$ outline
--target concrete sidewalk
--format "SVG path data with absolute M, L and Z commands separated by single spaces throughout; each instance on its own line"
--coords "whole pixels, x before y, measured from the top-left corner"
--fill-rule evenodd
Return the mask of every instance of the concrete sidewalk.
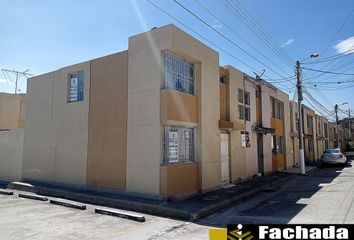
M 297 176 L 296 170 L 287 172 L 280 172 L 265 176 L 259 177 L 237 184 L 231 184 L 216 190 L 210 192 L 197 194 L 188 198 L 181 200 L 171 201 L 161 198 L 144 198 L 140 196 L 131 195 L 118 192 L 93 190 L 73 188 L 41 183 L 13 183 L 9 184 L 8 188 L 36 193 L 40 195 L 49 196 L 68 199 L 84 203 L 116 208 L 145 213 L 159 216 L 168 217 L 186 220 L 197 220 L 208 216 L 224 208 L 229 207 L 254 195 L 263 191 L 275 191 L 286 182 Z M 313 171 L 315 168 L 307 168 L 308 171 Z

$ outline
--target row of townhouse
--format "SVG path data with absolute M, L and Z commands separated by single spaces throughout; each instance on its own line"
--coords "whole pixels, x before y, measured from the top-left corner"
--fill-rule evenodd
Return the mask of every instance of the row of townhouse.
M 170 197 L 209 191 L 230 182 L 237 182 L 257 176 L 283 170 L 298 165 L 297 116 L 296 103 L 289 102 L 289 96 L 266 81 L 248 76 L 232 66 L 219 67 L 219 54 L 215 51 L 173 25 L 167 25 L 129 38 L 128 50 L 59 69 L 28 79 L 26 125 L 23 143 L 22 179 L 26 181 L 37 181 L 86 187 L 96 187 Z M 306 120 L 305 136 L 306 156 L 309 161 L 316 160 L 324 147 L 331 146 L 331 124 L 304 105 L 303 109 Z M 316 125 L 317 119 L 322 120 L 317 136 Z M 319 140 L 322 147 L 317 147 Z
M 338 127 L 335 122 L 331 122 L 326 118 L 317 114 L 316 114 L 314 110 L 305 105 L 302 105 L 301 110 L 302 110 L 303 124 L 303 138 L 304 145 L 305 161 L 310 162 L 316 161 L 320 159 L 322 154 L 325 149 L 338 147 L 341 149 L 345 148 L 345 143 L 348 138 L 346 135 L 346 130 L 339 125 Z M 291 128 L 292 148 L 295 153 L 294 164 L 296 167 L 299 163 L 299 159 L 298 155 L 299 151 L 298 138 L 298 104 L 290 100 Z

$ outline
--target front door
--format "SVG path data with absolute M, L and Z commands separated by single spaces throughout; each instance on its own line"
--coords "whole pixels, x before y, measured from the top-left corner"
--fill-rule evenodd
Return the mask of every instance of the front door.
M 229 138 L 228 134 L 221 134 L 221 174 L 221 181 L 224 183 L 228 183 L 229 181 Z

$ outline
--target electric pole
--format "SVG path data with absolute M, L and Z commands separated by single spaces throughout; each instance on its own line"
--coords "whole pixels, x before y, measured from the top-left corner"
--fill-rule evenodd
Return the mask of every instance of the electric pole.
M 296 87 L 297 85 L 298 103 L 298 119 L 299 117 L 298 123 L 299 121 L 298 127 L 299 147 L 299 153 L 300 169 L 300 173 L 301 175 L 305 175 L 305 162 L 304 153 L 303 134 L 303 126 L 302 107 L 302 102 L 303 98 L 302 93 L 302 87 L 301 70 L 300 61 L 296 61 L 296 70 L 297 82 Z
M 338 105 L 339 104 L 335 104 L 335 110 L 336 126 L 336 147 L 339 148 L 339 122 L 338 115 L 339 105 L 344 105 L 349 103 L 347 102 L 345 102 L 340 104 Z
M 352 140 L 351 129 L 351 110 L 349 107 L 348 112 L 348 118 L 349 116 L 348 120 L 350 120 L 348 122 L 348 126 L 349 138 L 350 142 Z
M 339 123 L 338 118 L 338 104 L 335 104 L 335 111 L 336 127 L 336 147 L 339 148 L 339 136 L 338 121 Z
M 2 69 L 3 72 L 8 73 L 12 73 L 16 74 L 15 83 L 15 89 L 14 93 L 17 94 L 18 90 L 18 84 L 19 78 L 20 76 L 24 76 L 26 79 L 31 76 L 33 76 L 33 74 L 28 73 L 29 70 L 22 71 L 16 70 L 6 69 Z

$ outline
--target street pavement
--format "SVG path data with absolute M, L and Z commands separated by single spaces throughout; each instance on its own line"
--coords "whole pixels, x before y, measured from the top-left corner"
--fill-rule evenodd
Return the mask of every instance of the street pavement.
M 34 200 L 17 198 L 18 191 L 12 196 L 0 195 L 0 239 L 39 239 L 143 239 L 208 239 L 208 229 L 215 227 L 224 227 L 231 223 L 347 223 L 354 223 L 354 168 L 349 167 L 332 167 L 320 169 L 309 176 L 298 176 L 278 189 L 270 189 L 230 208 L 218 212 L 195 223 L 152 216 L 144 214 L 147 222 L 141 223 L 110 216 L 95 214 L 93 205 L 87 205 L 87 210 L 81 211 Z

